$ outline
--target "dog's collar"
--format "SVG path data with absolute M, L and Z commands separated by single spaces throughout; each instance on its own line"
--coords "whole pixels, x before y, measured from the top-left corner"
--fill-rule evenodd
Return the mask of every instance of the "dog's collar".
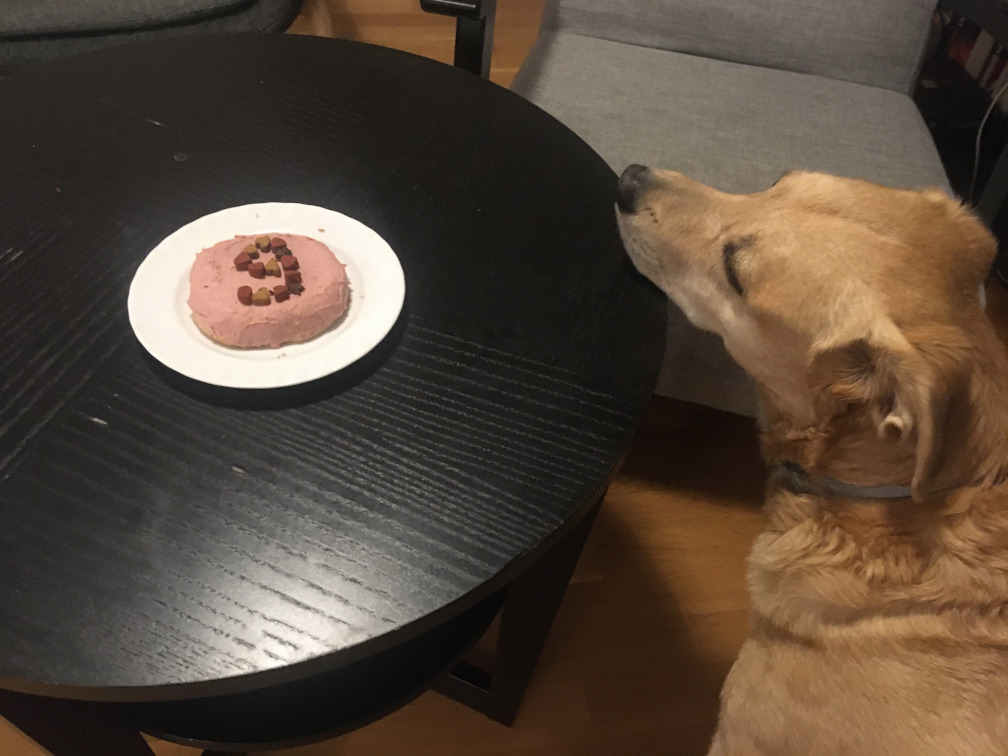
M 822 494 L 829 494 L 858 499 L 908 499 L 913 498 L 910 485 L 873 485 L 867 486 L 848 483 L 829 477 L 812 474 L 796 463 L 786 460 L 775 465 L 775 474 L 789 490 L 799 495 Z

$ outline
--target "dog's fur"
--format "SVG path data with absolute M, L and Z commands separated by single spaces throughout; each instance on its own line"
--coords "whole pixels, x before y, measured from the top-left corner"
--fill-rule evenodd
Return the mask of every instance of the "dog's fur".
M 725 194 L 677 174 L 631 166 L 620 179 L 617 213 L 622 239 L 637 268 L 665 291 L 697 326 L 720 334 L 730 354 L 758 383 L 762 451 L 771 467 L 787 459 L 817 474 L 857 485 L 909 485 L 913 498 L 882 500 L 799 493 L 772 474 L 767 489 L 767 525 L 750 554 L 751 631 L 722 689 L 720 718 L 710 754 L 794 756 L 1004 756 L 1008 751 L 1008 374 L 1008 360 L 977 296 L 997 248 L 994 239 L 973 214 L 938 190 L 902 191 L 822 174 L 792 172 L 764 191 L 749 195 Z

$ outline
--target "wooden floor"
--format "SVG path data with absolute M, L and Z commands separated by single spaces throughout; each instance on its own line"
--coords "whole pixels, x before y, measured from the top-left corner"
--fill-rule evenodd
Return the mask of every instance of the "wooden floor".
M 432 692 L 387 718 L 342 738 L 281 752 L 290 756 L 431 756 L 533 755 L 552 756 L 687 756 L 704 753 L 715 722 L 719 686 L 747 630 L 744 560 L 761 523 L 760 505 L 763 474 L 752 420 L 656 397 L 635 439 L 624 467 L 611 488 L 550 635 L 518 719 L 509 729 Z M 453 21 L 420 13 L 417 0 L 308 0 L 292 31 L 350 38 L 399 48 L 448 62 L 452 57 Z M 502 0 L 499 7 L 492 79 L 506 87 L 535 37 L 543 0 Z M 0 718 L 0 755 L 35 756 L 43 752 Z M 991 313 L 1002 334 L 1008 333 L 1008 294 L 999 283 L 990 284 Z M 152 740 L 157 756 L 193 756 L 197 750 Z
M 452 63 L 455 21 L 447 17 L 423 13 L 419 8 L 419 0 L 305 0 L 301 13 L 289 32 L 352 39 L 400 49 L 448 63 Z M 497 6 L 495 38 L 493 49 L 491 80 L 507 87 L 536 37 L 542 15 L 543 0 L 501 0 Z

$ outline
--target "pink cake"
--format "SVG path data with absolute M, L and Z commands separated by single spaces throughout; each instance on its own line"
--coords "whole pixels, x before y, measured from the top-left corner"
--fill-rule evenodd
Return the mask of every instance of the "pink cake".
M 204 334 L 218 343 L 239 348 L 278 347 L 284 344 L 306 341 L 320 334 L 343 316 L 348 306 L 350 293 L 344 266 L 326 245 L 305 236 L 271 234 L 242 236 L 220 242 L 198 253 L 190 273 L 189 305 L 194 322 Z

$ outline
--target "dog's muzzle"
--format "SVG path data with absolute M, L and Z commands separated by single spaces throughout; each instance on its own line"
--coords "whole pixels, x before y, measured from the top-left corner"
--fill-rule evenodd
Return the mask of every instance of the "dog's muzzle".
M 617 183 L 617 205 L 622 212 L 629 214 L 635 212 L 637 204 L 649 179 L 650 171 L 648 167 L 637 164 L 633 164 L 624 169 Z

